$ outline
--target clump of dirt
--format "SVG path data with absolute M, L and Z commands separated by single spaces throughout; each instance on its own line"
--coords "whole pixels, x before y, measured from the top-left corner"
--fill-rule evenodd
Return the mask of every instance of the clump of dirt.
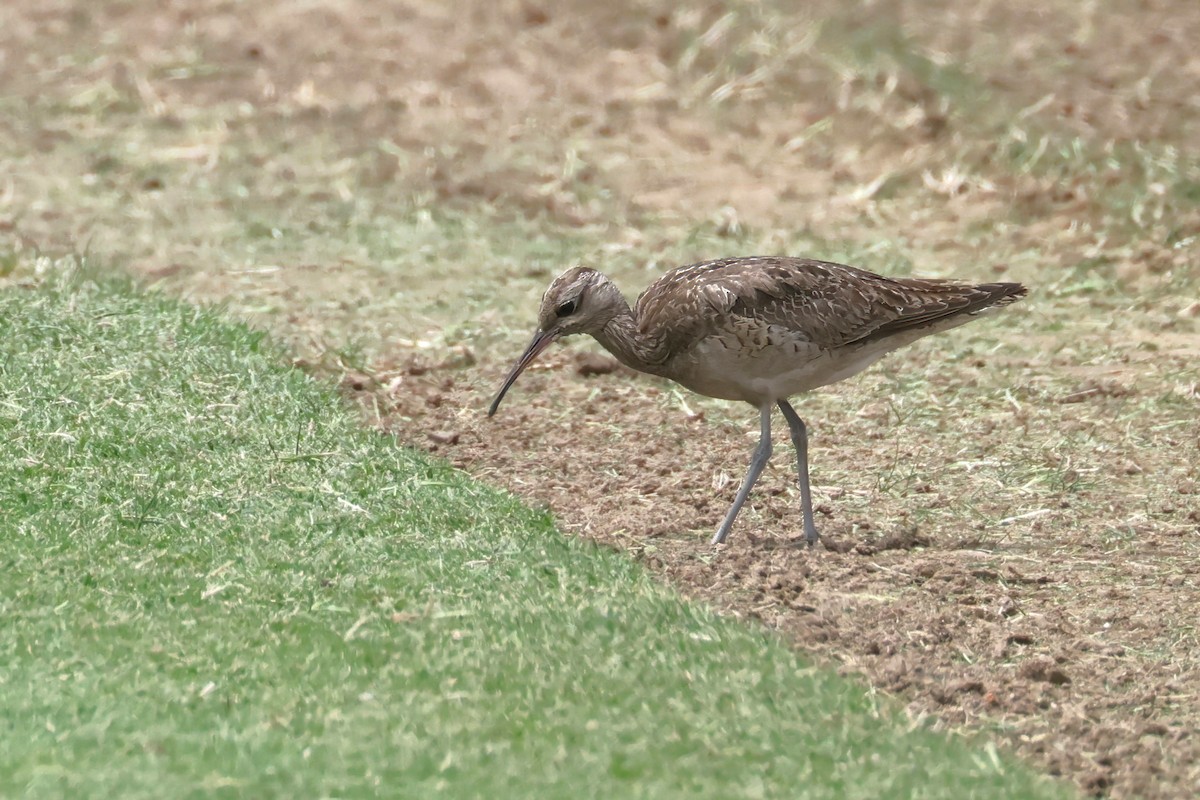
M 1031 545 L 995 529 L 966 532 L 903 521 L 909 504 L 947 502 L 936 487 L 920 481 L 901 499 L 871 487 L 869 474 L 887 468 L 888 455 L 853 453 L 861 462 L 862 486 L 829 488 L 820 485 L 822 466 L 851 444 L 821 439 L 827 420 L 810 419 L 821 545 L 807 548 L 800 529 L 793 460 L 783 440 L 726 545 L 713 548 L 707 541 L 731 501 L 758 431 L 749 408 L 745 426 L 703 420 L 653 379 L 610 374 L 605 356 L 579 355 L 561 347 L 546 354 L 522 379 L 494 419 L 484 415 L 503 368 L 399 370 L 372 386 L 355 377 L 348 382 L 383 426 L 481 478 L 551 508 L 563 529 L 630 552 L 686 594 L 737 616 L 758 620 L 822 660 L 902 698 L 915 716 L 932 716 L 951 729 L 987 729 L 1055 775 L 1067 776 L 1094 797 L 1182 797 L 1200 786 L 1200 741 L 1192 734 L 1200 720 L 1193 694 L 1200 672 L 1197 644 L 1178 641 L 1180 619 L 1195 619 L 1200 571 L 1177 536 L 1148 536 L 1145 550 L 1098 557 L 1095 530 L 1084 524 L 1055 528 L 1052 540 L 1037 540 L 1040 519 L 1030 519 Z M 854 492 L 867 493 L 869 514 L 847 508 Z M 996 493 L 982 504 L 1000 518 L 1006 498 Z M 966 492 L 963 486 L 940 487 L 946 494 Z

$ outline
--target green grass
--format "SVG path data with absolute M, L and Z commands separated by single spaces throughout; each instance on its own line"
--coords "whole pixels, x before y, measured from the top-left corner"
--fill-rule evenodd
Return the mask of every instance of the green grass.
M 771 637 L 682 601 L 626 557 L 559 535 L 549 518 L 358 425 L 333 392 L 293 369 L 260 334 L 174 300 L 79 276 L 0 294 L 0 602 L 6 632 L 0 644 L 0 795 L 35 797 L 316 796 L 475 797 L 1052 797 L 1068 793 L 996 753 L 913 726 L 859 685 L 807 665 Z

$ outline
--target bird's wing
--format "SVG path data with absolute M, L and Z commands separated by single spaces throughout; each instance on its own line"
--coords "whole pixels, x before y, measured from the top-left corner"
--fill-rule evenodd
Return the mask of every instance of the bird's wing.
M 714 333 L 737 317 L 801 338 L 823 348 L 838 348 L 930 325 L 950 317 L 972 313 L 1019 298 L 1025 290 L 1016 283 L 969 285 L 945 281 L 910 278 L 887 278 L 841 264 L 798 258 L 765 257 L 726 259 L 682 267 L 665 275 L 642 294 L 637 303 L 637 316 L 644 333 L 664 339 L 676 348 Z

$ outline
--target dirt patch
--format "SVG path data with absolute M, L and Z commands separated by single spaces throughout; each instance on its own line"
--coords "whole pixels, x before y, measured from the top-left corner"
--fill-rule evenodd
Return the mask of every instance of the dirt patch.
M 295 217 L 278 238 L 325 233 L 330 206 L 353 203 L 377 214 L 403 205 L 484 209 L 501 216 L 547 219 L 562 230 L 607 225 L 617 240 L 634 236 L 648 217 L 658 225 L 712 219 L 725 231 L 768 230 L 761 247 L 779 249 L 788 232 L 802 229 L 836 241 L 903 241 L 914 257 L 972 263 L 979 250 L 962 232 L 1019 214 L 1014 250 L 1037 247 L 1052 237 L 1062 262 L 1095 255 L 1178 268 L 1175 244 L 1200 230 L 1197 219 L 1160 221 L 1162 197 L 1146 193 L 1139 250 L 1116 253 L 1117 235 L 1078 224 L 1093 211 L 1086 201 L 1123 176 L 1105 173 L 1042 177 L 991 167 L 994 130 L 981 131 L 898 62 L 865 67 L 819 49 L 820 37 L 848 30 L 872 46 L 871 32 L 895 24 L 943 60 L 973 57 L 999 97 L 1018 109 L 1052 93 L 1094 123 L 1098 142 L 1139 137 L 1195 115 L 1187 80 L 1197 67 L 1185 33 L 1165 35 L 1151 50 L 1137 47 L 1138 9 L 1089 16 L 1095 25 L 1066 84 L 1049 56 L 1076 12 L 1033 4 L 980 4 L 973 15 L 955 6 L 915 15 L 892 3 L 874 3 L 869 27 L 838 3 L 809 3 L 797 12 L 764 4 L 716 3 L 694 11 L 651 0 L 604 12 L 582 2 L 435 3 L 352 0 L 322 3 L 285 2 L 252 6 L 207 0 L 149 6 L 60 0 L 54 4 L 10 3 L 0 10 L 0 74 L 13 101 L 37 110 L 11 133 L 31 150 L 10 166 L 18 176 L 1 219 L 37 248 L 69 248 L 82 240 L 179 285 L 221 256 L 240 269 L 306 257 L 257 247 L 238 260 L 211 244 L 247 235 L 273 235 L 280 218 Z M 1200 25 L 1190 3 L 1152 4 L 1154 25 Z M 1019 81 L 1010 79 L 1002 52 L 1014 37 L 1022 41 Z M 1103 92 L 1075 88 L 1092 86 L 1100 60 L 1114 68 Z M 1138 55 L 1156 65 L 1149 84 L 1137 76 Z M 1107 57 L 1105 35 L 1134 61 Z M 326 259 L 333 265 L 362 254 L 349 248 Z M 180 243 L 162 235 L 164 226 L 183 230 Z M 1145 94 L 1154 122 L 1135 105 Z M 1121 98 L 1121 114 L 1109 113 L 1112 97 Z M 237 187 L 209 198 L 211 187 Z
M 1040 491 L 1035 513 L 1015 513 L 1020 492 L 1000 486 L 979 496 L 987 474 L 939 470 L 936 463 L 912 465 L 921 475 L 900 488 L 879 483 L 879 476 L 963 433 L 898 424 L 886 414 L 860 419 L 864 399 L 851 388 L 844 400 L 809 416 L 818 521 L 825 542 L 813 551 L 803 546 L 791 450 L 778 436 L 775 456 L 725 548 L 707 544 L 734 493 L 757 435 L 752 413 L 713 421 L 664 384 L 632 374 L 593 352 L 558 349 L 523 378 L 495 419 L 483 413 L 502 375 L 502 365 L 464 370 L 425 365 L 346 379 L 345 386 L 381 425 L 478 476 L 550 508 L 566 530 L 630 552 L 687 594 L 784 633 L 804 650 L 905 700 L 912 714 L 955 729 L 988 731 L 1053 774 L 1067 776 L 1094 797 L 1191 797 L 1200 785 L 1200 746 L 1195 688 L 1200 680 L 1200 648 L 1193 621 L 1198 615 L 1200 513 L 1194 474 L 1167 469 L 1156 476 L 1173 484 L 1157 495 L 1144 473 L 1132 468 L 1088 490 L 1066 481 Z M 1114 402 L 1097 393 L 1077 402 L 1068 395 L 1069 378 L 1032 425 L 1068 425 L 1079 402 Z M 982 452 L 1004 453 L 1018 426 L 973 431 Z M 1119 545 L 1104 531 L 1137 514 L 1142 503 L 1156 507 L 1138 523 L 1135 542 Z M 1149 448 L 1127 456 L 1156 471 L 1164 459 Z M 1200 422 L 1180 434 L 1190 448 L 1200 436 Z M 830 467 L 847 460 L 860 466 L 848 473 Z M 1084 474 L 1105 462 L 1075 463 Z M 971 392 L 947 382 L 938 392 Z
M 923 3 L 918 12 L 895 0 L 884 0 L 878 4 L 933 56 L 964 65 L 977 77 L 1021 107 L 1020 119 L 1034 117 L 1102 142 L 1154 141 L 1188 147 L 1200 133 L 1200 105 L 1194 99 L 1194 87 L 1200 76 L 1200 55 L 1192 45 L 1200 34 L 1200 8 L 1191 3 L 1154 0 L 1123 0 L 1083 7 L 1073 2 L 1032 3 L 983 0 L 967 4 L 951 2 Z M 1056 80 L 1044 79 L 1052 72 Z

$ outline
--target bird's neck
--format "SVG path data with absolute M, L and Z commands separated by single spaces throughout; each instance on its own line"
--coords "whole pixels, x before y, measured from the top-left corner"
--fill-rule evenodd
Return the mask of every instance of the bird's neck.
M 665 344 L 655 337 L 648 336 L 639 329 L 634 314 L 623 299 L 617 313 L 606 323 L 602 329 L 594 334 L 594 338 L 623 364 L 633 369 L 658 375 L 666 360 Z

